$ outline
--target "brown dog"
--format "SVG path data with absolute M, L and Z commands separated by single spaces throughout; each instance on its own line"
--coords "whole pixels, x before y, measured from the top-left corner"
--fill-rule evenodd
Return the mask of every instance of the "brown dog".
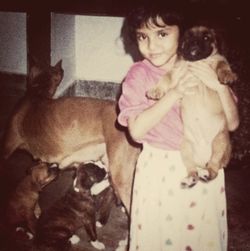
M 116 102 L 89 98 L 75 97 L 63 97 L 56 99 L 51 99 L 63 77 L 63 71 L 60 60 L 55 66 L 51 66 L 44 70 L 34 67 L 31 68 L 27 85 L 27 92 L 15 111 L 12 117 L 5 135 L 4 154 L 4 158 L 8 158 L 17 148 L 23 149 L 29 152 L 35 158 L 48 163 L 57 163 L 61 170 L 73 164 L 102 160 L 109 169 L 115 190 L 128 210 L 130 206 L 130 196 L 135 165 L 140 149 L 128 141 L 126 134 L 122 128 L 118 128 L 116 121 Z
M 73 187 L 68 190 L 68 192 L 45 212 L 40 217 L 37 224 L 36 234 L 34 240 L 34 245 L 41 250 L 42 246 L 46 251 L 50 246 L 56 250 L 69 250 L 71 245 L 70 243 L 70 239 L 80 227 L 84 227 L 93 245 L 99 245 L 100 247 L 104 247 L 104 245 L 97 241 L 96 222 L 97 212 L 103 208 L 104 210 L 109 209 L 104 212 L 103 211 L 105 220 L 107 220 L 106 215 L 109 215 L 112 203 L 115 199 L 115 196 L 112 190 L 105 189 L 107 193 L 101 193 L 95 197 L 91 193 L 91 188 L 94 184 L 102 181 L 106 175 L 106 171 L 92 163 L 81 165 L 76 169 L 76 177 L 74 181 Z M 96 203 L 98 201 L 102 201 L 102 204 Z
M 23 227 L 27 230 L 34 234 L 37 220 L 41 213 L 40 207 L 38 203 L 39 194 L 44 187 L 54 180 L 57 176 L 58 172 L 58 168 L 50 168 L 47 164 L 43 163 L 39 163 L 33 166 L 29 174 L 23 178 L 17 186 L 15 190 L 11 195 L 7 205 L 6 214 L 6 219 L 7 228 L 11 231 L 15 231 L 17 227 Z
M 188 171 L 188 177 L 182 181 L 182 187 L 190 187 L 196 184 L 199 178 L 204 181 L 214 179 L 217 175 L 220 168 L 226 167 L 230 159 L 231 151 L 231 146 L 224 112 L 218 94 L 206 86 L 197 79 L 197 84 L 191 90 L 193 95 L 186 95 L 182 100 L 182 116 L 184 124 L 184 138 L 181 150 L 182 157 Z M 156 87 L 148 91 L 146 95 L 150 98 L 157 99 L 161 98 L 169 88 L 172 88 L 171 83 L 171 79 L 177 68 L 190 62 L 195 63 L 195 61 L 202 60 L 209 64 L 217 73 L 219 81 L 223 84 L 231 83 L 236 80 L 236 75 L 232 71 L 226 59 L 218 53 L 216 35 L 213 30 L 203 26 L 195 26 L 185 32 L 180 42 L 179 49 L 179 58 L 174 69 L 171 73 L 166 75 L 157 83 Z M 197 171 L 196 167 L 202 168 Z

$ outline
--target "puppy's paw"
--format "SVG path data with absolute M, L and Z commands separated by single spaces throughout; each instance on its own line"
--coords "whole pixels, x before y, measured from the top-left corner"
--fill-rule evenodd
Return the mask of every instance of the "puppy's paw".
M 226 69 L 222 69 L 218 71 L 218 78 L 220 82 L 220 83 L 225 84 L 230 84 L 234 82 L 238 79 L 237 75 L 230 70 Z
M 211 181 L 212 180 L 216 178 L 218 174 L 218 172 L 216 168 L 213 168 L 209 167 L 209 164 L 208 167 L 205 169 L 207 169 L 209 173 L 209 177 Z
M 198 176 L 196 175 L 193 176 L 193 175 L 189 176 L 188 176 L 184 178 L 181 182 L 181 188 L 190 188 L 194 186 L 198 181 Z
M 74 235 L 69 239 L 72 245 L 76 244 L 80 242 L 80 238 L 76 235 Z
M 158 100 L 163 97 L 165 93 L 161 88 L 157 87 L 153 88 L 147 91 L 146 93 L 146 97 L 150 99 L 157 100 Z
M 202 168 L 204 169 L 199 169 L 198 172 L 199 179 L 205 182 L 208 182 L 210 179 L 210 174 L 208 170 L 209 169 Z
M 127 250 L 128 238 L 127 238 L 123 240 L 120 240 L 118 246 L 115 251 L 126 251 Z
M 100 228 L 104 226 L 103 225 L 100 221 L 96 221 L 96 227 Z
M 18 233 L 20 237 L 20 233 L 22 235 L 23 239 L 30 240 L 31 240 L 35 237 L 34 236 L 33 234 L 22 227 L 16 227 L 16 233 Z
M 30 232 L 26 232 L 27 235 L 29 240 L 32 240 L 34 237 L 34 235 Z
M 126 213 L 126 210 L 124 206 L 121 206 L 121 211 L 124 213 Z
M 105 245 L 101 242 L 100 243 L 97 239 L 96 241 L 91 241 L 91 245 L 97 249 L 100 250 L 104 250 L 105 249 Z

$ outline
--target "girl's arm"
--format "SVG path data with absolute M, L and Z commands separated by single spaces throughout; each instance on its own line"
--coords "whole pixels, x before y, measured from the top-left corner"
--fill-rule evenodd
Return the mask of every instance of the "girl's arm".
M 136 141 L 140 141 L 146 133 L 162 120 L 161 119 L 166 115 L 166 114 L 174 104 L 179 99 L 183 96 L 183 94 L 175 89 L 170 89 L 162 98 L 153 105 L 150 107 L 146 109 L 136 116 L 131 116 L 128 120 L 128 127 L 131 137 Z
M 189 67 L 193 74 L 198 78 L 206 85 L 217 92 L 220 98 L 223 107 L 227 122 L 228 130 L 232 131 L 236 130 L 239 125 L 239 117 L 238 110 L 235 98 L 231 90 L 228 86 L 221 84 L 219 81 L 216 73 L 207 63 L 203 62 L 196 62 L 190 64 Z
M 128 128 L 132 138 L 137 141 L 140 141 L 148 131 L 158 124 L 169 111 L 177 101 L 181 99 L 185 95 L 189 95 L 193 93 L 189 89 L 194 85 L 192 79 L 194 78 L 190 74 L 186 74 L 188 68 L 184 67 L 181 69 L 179 69 L 175 77 L 172 78 L 173 85 L 174 87 L 168 90 L 166 94 L 158 101 L 153 105 L 144 110 L 136 116 L 131 116 L 128 121 Z

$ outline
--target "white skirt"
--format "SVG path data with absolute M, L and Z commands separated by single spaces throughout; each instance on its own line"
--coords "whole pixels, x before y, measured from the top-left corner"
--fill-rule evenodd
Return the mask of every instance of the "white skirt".
M 181 188 L 180 183 L 183 178 L 187 175 L 186 169 L 182 161 L 181 156 L 179 151 L 168 151 L 152 147 L 145 143 L 137 164 L 133 191 L 130 232 L 130 251 L 227 251 L 227 227 L 226 200 L 224 182 L 224 170 L 220 170 L 218 176 L 213 180 L 207 183 L 198 182 L 194 187 L 187 189 Z

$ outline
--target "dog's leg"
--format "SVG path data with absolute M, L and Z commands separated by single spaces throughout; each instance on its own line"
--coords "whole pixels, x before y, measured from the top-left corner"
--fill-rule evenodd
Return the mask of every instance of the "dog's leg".
M 27 226 L 29 231 L 33 234 L 35 234 L 36 229 L 37 219 L 34 214 L 33 212 L 29 212 L 27 216 Z
M 181 187 L 184 188 L 188 188 L 192 187 L 197 183 L 199 179 L 195 163 L 192 156 L 193 156 L 193 152 L 192 145 L 188 140 L 184 138 L 183 145 L 182 143 L 181 150 L 181 154 L 184 165 L 186 166 L 188 175 L 181 181 Z
M 128 213 L 130 212 L 131 194 L 133 180 L 135 167 L 140 151 L 140 149 L 132 146 L 128 143 L 126 139 L 122 138 L 120 142 L 115 142 L 115 144 L 106 144 L 108 145 L 107 149 L 109 161 L 109 168 L 111 179 L 112 184 L 115 192 L 118 198 L 120 198 L 124 205 Z M 112 136 L 109 140 L 113 140 Z
M 218 169 L 226 167 L 230 159 L 231 151 L 231 146 L 228 132 L 224 130 L 224 131 L 221 132 L 217 134 L 213 141 L 212 146 L 212 155 L 206 167 L 209 173 L 209 175 L 205 181 L 211 180 L 215 178 L 218 174 Z
M 216 67 L 216 70 L 219 81 L 223 84 L 229 84 L 237 80 L 237 76 L 231 69 L 230 65 L 225 61 L 219 61 Z
M 17 148 L 21 146 L 22 142 L 23 142 L 18 132 L 16 131 L 19 130 L 15 127 L 17 127 L 17 125 L 16 121 L 13 121 L 8 129 L 8 130 L 5 136 L 4 141 L 3 151 L 2 154 L 4 159 L 8 159 Z
M 38 219 L 40 217 L 41 213 L 41 209 L 38 201 L 35 206 L 34 213 L 35 217 Z
M 85 222 L 85 219 L 83 223 L 85 229 L 87 233 L 90 238 L 91 241 L 95 241 L 97 240 L 96 223 L 95 208 L 92 208 L 91 211 L 91 216 L 90 214 L 88 218 Z
M 96 196 L 96 201 L 97 209 L 96 209 L 99 216 L 97 220 L 103 225 L 105 225 L 107 222 L 114 202 L 116 198 L 112 187 L 110 186 L 97 195 Z

